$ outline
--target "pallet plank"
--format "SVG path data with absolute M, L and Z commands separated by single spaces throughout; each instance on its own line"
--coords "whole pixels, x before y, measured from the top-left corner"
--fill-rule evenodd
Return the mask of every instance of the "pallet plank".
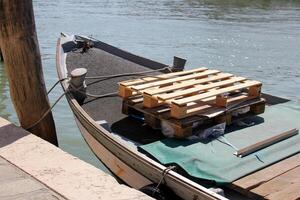
M 199 78 L 204 77 L 210 75 L 219 73 L 219 71 L 217 70 L 207 70 L 205 71 L 188 75 L 174 78 L 167 79 L 165 80 L 148 83 L 147 83 L 140 85 L 132 86 L 131 88 L 135 90 L 141 90 L 152 87 L 161 86 L 168 84 L 172 84 L 175 82 L 182 81 L 186 80 Z
M 220 80 L 232 77 L 233 75 L 234 74 L 224 73 L 221 73 L 217 74 L 207 78 L 191 80 L 185 81 L 181 83 L 176 84 L 169 86 L 156 89 L 147 89 L 142 92 L 146 93 L 150 95 L 153 95 L 161 93 L 165 93 L 171 91 L 184 88 L 195 85 L 196 84 L 201 84 L 209 82 L 214 81 Z
M 168 78 L 173 77 L 190 74 L 192 73 L 201 72 L 207 70 L 207 68 L 203 67 L 199 68 L 197 68 L 195 69 L 182 71 L 178 72 L 162 74 L 156 76 L 148 77 L 137 79 L 124 81 L 119 83 L 120 84 L 126 86 L 130 86 L 134 85 L 148 82 L 155 81 Z
M 210 118 L 217 115 L 219 112 L 223 112 L 226 111 L 226 108 L 218 108 L 214 106 L 214 98 L 210 97 L 211 98 L 204 99 L 200 102 L 197 103 L 193 102 L 187 104 L 187 112 L 185 116 L 183 117 L 188 117 L 194 115 L 200 115 L 205 116 Z M 246 95 L 242 93 L 228 98 L 228 102 L 229 106 L 236 104 L 237 102 L 249 100 L 250 98 Z M 160 113 L 169 112 L 171 109 L 169 107 L 164 107 L 166 108 L 157 108 L 157 114 L 162 114 Z M 201 111 L 206 108 L 214 108 L 213 112 L 211 109 L 210 111 L 205 113 L 201 112 Z M 152 108 L 152 110 L 156 110 L 156 108 Z
M 238 103 L 246 101 L 251 99 L 252 97 L 247 96 L 242 93 L 237 95 L 233 97 L 228 97 L 227 102 L 228 107 L 218 107 L 214 105 L 214 101 L 211 100 L 211 98 L 204 99 L 200 102 L 196 103 L 195 102 L 187 103 L 187 105 L 183 107 L 178 106 L 174 104 L 170 104 L 174 107 L 171 107 L 171 116 L 177 119 L 181 119 L 189 116 L 196 115 L 200 115 L 205 116 L 209 118 L 212 118 L 225 112 L 229 110 L 233 107 Z M 200 108 L 205 108 L 200 106 L 199 107 L 199 103 L 206 103 L 210 102 L 204 110 Z M 181 112 L 176 111 L 181 109 Z M 194 103 L 193 106 L 189 104 Z
M 248 80 L 250 81 L 245 81 L 245 82 L 241 84 L 228 87 L 219 89 L 217 89 L 214 91 L 209 92 L 202 94 L 195 95 L 190 97 L 188 97 L 181 99 L 177 100 L 173 100 L 172 103 L 177 105 L 182 106 L 186 104 L 187 103 L 201 100 L 208 97 L 220 95 L 225 93 L 246 88 L 253 86 L 257 86 L 261 85 L 261 82 L 257 81 L 252 81 Z
M 217 115 L 221 112 L 226 112 L 224 111 L 229 110 L 227 108 L 217 107 L 212 104 L 212 102 L 207 106 L 210 106 L 206 108 L 213 108 L 213 110 L 207 111 L 207 112 L 200 109 L 199 104 L 200 103 L 194 103 L 194 105 L 187 105 L 188 108 L 186 116 L 196 115 L 194 114 L 205 116 L 211 118 Z M 247 95 L 240 94 L 238 95 L 233 97 L 229 97 L 228 100 L 228 105 L 230 106 L 234 105 L 238 102 L 243 101 L 250 99 Z M 206 102 L 213 101 L 209 97 L 206 101 Z M 207 104 L 203 104 L 206 105 L 207 105 Z M 200 101 L 202 102 L 204 101 Z M 204 102 L 205 103 L 205 100 Z M 199 112 L 200 111 L 202 112 Z
M 239 82 L 246 80 L 246 78 L 242 77 L 233 77 L 227 80 L 217 82 L 204 85 L 196 85 L 192 88 L 183 90 L 176 91 L 172 93 L 158 95 L 154 95 L 160 100 L 165 100 L 163 101 L 177 97 L 183 96 L 194 93 L 203 92 L 209 89 L 225 86 Z

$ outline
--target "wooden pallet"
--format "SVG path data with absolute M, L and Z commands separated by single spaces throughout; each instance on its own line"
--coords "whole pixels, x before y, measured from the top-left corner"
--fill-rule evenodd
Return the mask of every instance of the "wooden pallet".
M 124 100 L 123 106 L 125 111 L 129 107 L 145 114 L 149 118 L 150 115 L 156 121 L 163 120 L 176 121 L 176 124 L 182 129 L 186 124 L 181 122 L 189 121 L 190 118 L 204 118 L 209 119 L 214 118 L 218 119 L 223 115 L 223 120 L 230 121 L 231 114 L 236 108 L 240 109 L 249 105 L 252 112 L 257 114 L 264 111 L 264 100 L 260 98 L 261 82 L 257 81 L 249 80 L 243 77 L 234 76 L 233 74 L 225 73 L 215 70 L 210 70 L 206 68 L 198 68 L 191 70 L 165 74 L 149 77 L 121 82 L 119 84 L 119 94 Z M 189 124 L 189 129 L 191 129 Z

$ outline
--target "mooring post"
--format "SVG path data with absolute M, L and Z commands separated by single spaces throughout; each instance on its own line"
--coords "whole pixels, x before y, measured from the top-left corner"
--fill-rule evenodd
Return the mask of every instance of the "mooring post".
M 85 77 L 87 73 L 87 69 L 83 68 L 78 68 L 71 71 L 71 73 L 70 88 L 71 92 L 80 105 L 82 104 L 87 96 L 86 95 L 86 90 Z
M 29 127 L 41 118 L 44 113 L 50 108 L 43 76 L 42 66 L 34 19 L 32 0 L 22 1 L 24 0 L 0 0 L 0 45 L 5 63 L 4 63 L 8 77 L 11 97 L 21 125 L 25 129 Z M 39 123 L 28 130 L 55 145 L 58 145 L 52 113 L 51 112 Z

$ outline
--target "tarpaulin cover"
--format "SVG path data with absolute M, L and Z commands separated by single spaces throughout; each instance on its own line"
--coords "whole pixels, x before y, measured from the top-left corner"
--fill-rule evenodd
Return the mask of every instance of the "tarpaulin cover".
M 224 184 L 229 183 L 255 171 L 295 154 L 299 153 L 300 149 L 300 136 L 299 134 L 260 150 L 242 158 L 240 158 L 234 155 L 235 150 L 230 144 L 236 148 L 240 149 L 294 128 L 300 129 L 300 102 L 287 102 L 289 103 L 280 104 L 269 107 L 267 107 L 265 113 L 255 117 L 252 117 L 246 120 L 247 123 L 255 122 L 255 125 L 237 130 L 226 130 L 227 133 L 222 137 L 206 142 L 199 140 L 181 140 L 169 138 L 145 145 L 140 146 L 139 150 L 151 155 L 160 162 L 167 165 L 177 164 L 191 176 L 202 179 L 214 181 L 218 184 Z

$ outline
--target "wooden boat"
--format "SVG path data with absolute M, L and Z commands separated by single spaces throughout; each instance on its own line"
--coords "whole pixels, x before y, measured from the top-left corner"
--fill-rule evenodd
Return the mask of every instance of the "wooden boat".
M 147 142 L 158 140 L 162 137 L 160 134 L 149 134 L 150 129 L 140 127 L 137 123 L 122 118 L 126 117 L 120 112 L 122 100 L 115 96 L 107 98 L 87 98 L 84 103 L 79 103 L 73 95 L 67 92 L 66 97 L 71 108 L 74 114 L 75 120 L 85 140 L 95 154 L 106 166 L 111 172 L 123 182 L 136 189 L 154 189 L 157 184 L 162 183 L 175 193 L 178 198 L 195 200 L 200 199 L 249 199 L 245 195 L 238 193 L 233 190 L 228 188 L 224 188 L 226 197 L 220 195 L 185 176 L 184 174 L 172 170 L 153 159 L 138 151 L 135 143 L 148 141 Z M 81 67 L 87 68 L 89 74 L 97 76 L 104 75 L 111 75 L 123 73 L 142 71 L 152 69 L 158 69 L 167 67 L 168 66 L 145 58 L 137 56 L 97 40 L 91 38 L 80 36 L 62 34 L 57 43 L 57 68 L 59 79 L 64 90 L 67 91 L 69 87 L 69 82 L 63 79 L 68 77 L 73 69 Z M 128 79 L 128 77 L 120 77 L 113 80 L 100 81 L 88 80 L 88 92 L 95 94 L 102 94 L 112 92 L 117 90 L 117 82 Z M 265 94 L 262 94 L 267 103 L 271 105 L 285 102 L 289 100 Z M 123 131 L 127 134 L 116 134 L 111 132 L 105 123 L 100 120 L 105 120 L 112 125 L 113 132 Z M 240 190 L 248 191 L 250 189 L 239 187 Z M 300 156 L 296 155 L 294 160 L 298 160 Z M 159 199 L 160 196 L 155 196 Z

